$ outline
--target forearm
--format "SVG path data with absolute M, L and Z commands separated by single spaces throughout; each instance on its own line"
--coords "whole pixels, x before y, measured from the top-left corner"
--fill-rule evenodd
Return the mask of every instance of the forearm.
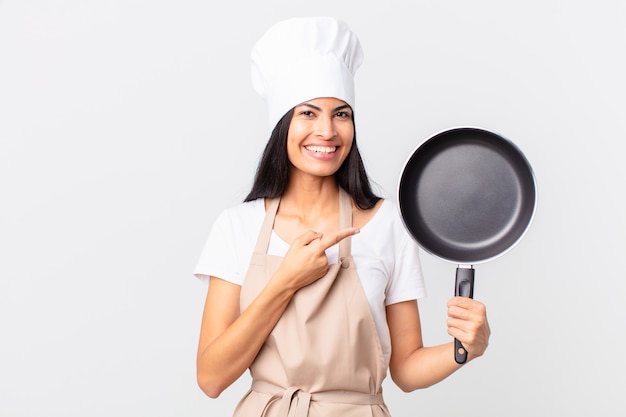
M 197 363 L 198 382 L 203 391 L 211 397 L 216 397 L 239 377 L 252 363 L 270 333 L 282 315 L 297 290 L 312 283 L 326 274 L 329 267 L 325 250 L 345 238 L 358 232 L 357 228 L 348 228 L 324 236 L 318 232 L 309 231 L 298 237 L 291 246 L 274 275 L 253 302 L 239 315 L 240 287 L 216 278 L 217 287 L 214 292 L 210 285 L 204 311 Z
M 441 345 L 429 347 L 422 347 L 416 350 L 401 363 L 392 368 L 392 377 L 395 383 L 404 391 L 409 392 L 414 390 L 428 387 L 441 381 L 449 376 L 461 367 L 454 359 L 454 345 L 452 342 Z
M 416 303 L 410 301 L 393 304 L 387 307 L 387 317 L 392 343 L 392 353 L 390 363 L 391 376 L 396 384 L 404 391 L 411 391 L 430 386 L 439 382 L 462 367 L 454 360 L 454 343 L 452 342 L 437 346 L 423 347 L 419 314 Z M 448 334 L 461 342 L 468 353 L 467 362 L 482 355 L 487 347 L 490 331 L 486 316 L 486 309 L 482 303 L 465 297 L 454 297 L 448 303 Z
M 263 289 L 252 303 L 227 327 L 216 337 L 200 346 L 197 359 L 198 383 L 205 393 L 212 397 L 216 397 L 227 387 L 243 374 L 253 361 L 273 328 L 280 318 L 295 293 L 292 289 L 282 287 L 277 280 L 270 280 L 267 286 Z

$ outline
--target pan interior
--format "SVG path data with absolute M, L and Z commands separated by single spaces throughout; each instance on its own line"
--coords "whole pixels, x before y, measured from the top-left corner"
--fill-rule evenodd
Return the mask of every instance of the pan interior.
M 478 129 L 463 128 L 445 132 L 430 139 L 417 150 L 408 161 L 401 178 L 399 193 L 400 210 L 407 229 L 418 243 L 430 253 L 456 263 L 478 263 L 494 257 L 504 252 L 522 236 L 532 217 L 535 203 L 535 187 L 532 172 L 526 160 L 516 147 L 496 134 Z

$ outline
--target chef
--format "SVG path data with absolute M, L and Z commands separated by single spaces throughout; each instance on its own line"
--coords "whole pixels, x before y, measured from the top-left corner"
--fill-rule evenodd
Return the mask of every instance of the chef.
M 398 387 L 408 392 L 437 383 L 461 367 L 454 359 L 452 342 L 437 346 L 423 347 L 417 299 L 426 295 L 417 247 L 404 228 L 394 202 L 378 197 L 372 189 L 357 146 L 355 128 L 355 73 L 364 59 L 360 42 L 345 22 L 334 18 L 293 18 L 275 24 L 258 40 L 252 51 L 252 85 L 266 102 L 272 132 L 260 160 L 251 190 L 244 203 L 225 209 L 215 221 L 193 274 L 209 283 L 197 355 L 198 384 L 209 397 L 216 397 L 249 368 L 253 383 L 234 411 L 234 416 L 309 416 L 313 417 L 390 416 L 380 388 L 389 370 Z M 490 333 L 484 304 L 470 298 L 455 297 L 448 301 L 448 333 L 462 342 L 470 361 L 481 356 L 487 347 Z M 393 138 L 381 138 L 380 146 L 386 149 Z M 236 109 L 245 124 L 246 106 Z M 399 107 L 397 117 L 411 117 Z

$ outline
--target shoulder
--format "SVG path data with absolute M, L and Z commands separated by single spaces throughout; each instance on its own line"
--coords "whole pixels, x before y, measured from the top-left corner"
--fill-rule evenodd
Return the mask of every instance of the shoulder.
M 360 228 L 362 228 L 369 224 L 378 214 L 382 208 L 388 204 L 385 199 L 381 198 L 376 203 L 374 206 L 368 209 L 360 209 L 357 205 L 353 203 L 353 226 Z
M 200 278 L 205 279 L 209 276 L 216 276 L 241 286 L 251 254 L 265 215 L 264 200 L 262 199 L 236 205 L 223 210 L 215 220 L 193 274 Z
M 265 209 L 264 198 L 254 200 L 237 204 L 233 206 L 226 208 L 222 212 L 233 217 L 238 217 L 253 214 L 260 211 L 264 211 Z
M 390 227 L 397 232 L 397 229 L 404 229 L 403 223 L 401 219 L 398 207 L 394 201 L 390 199 L 381 199 L 373 210 L 376 210 L 371 219 L 370 222 L 374 227 L 381 227 L 388 228 Z
M 391 249 L 399 243 L 407 238 L 407 232 L 400 217 L 397 207 L 394 201 L 389 199 L 381 199 L 373 209 L 362 211 L 352 220 L 355 226 L 360 228 L 361 232 L 358 236 L 362 236 L 368 240 L 374 240 L 376 245 L 389 246 L 388 249 Z
M 358 236 L 363 236 L 363 238 L 377 242 L 376 245 L 382 246 L 383 250 L 387 250 L 393 252 L 404 251 L 408 247 L 411 252 L 415 250 L 414 242 L 406 228 L 402 219 L 397 204 L 392 200 L 388 199 L 384 199 L 378 203 L 376 212 L 371 217 L 368 222 L 361 227 L 361 232 Z
M 216 225 L 229 228 L 233 232 L 253 232 L 258 229 L 263 219 L 265 212 L 264 198 L 242 203 L 227 208 L 222 211 L 216 220 Z

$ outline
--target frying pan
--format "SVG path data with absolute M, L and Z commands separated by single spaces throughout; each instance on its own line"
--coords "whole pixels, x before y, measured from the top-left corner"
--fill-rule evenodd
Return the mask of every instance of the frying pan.
M 459 127 L 442 131 L 429 138 L 416 148 L 407 160 L 401 174 L 398 187 L 399 210 L 406 229 L 421 248 L 432 255 L 445 261 L 457 264 L 455 283 L 455 295 L 473 298 L 474 282 L 474 265 L 491 260 L 507 252 L 523 237 L 534 216 L 536 204 L 536 186 L 534 174 L 528 161 L 517 146 L 501 135 L 476 127 Z M 467 359 L 467 352 L 459 341 L 455 338 L 455 361 L 463 364 Z

